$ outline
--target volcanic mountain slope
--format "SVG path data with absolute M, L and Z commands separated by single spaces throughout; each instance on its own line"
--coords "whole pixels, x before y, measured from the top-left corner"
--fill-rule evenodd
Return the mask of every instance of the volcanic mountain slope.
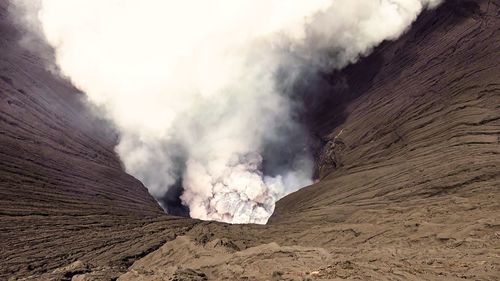
M 394 42 L 386 42 L 370 56 L 340 72 L 325 74 L 325 79 L 306 96 L 312 98 L 307 109 L 310 127 L 324 138 L 325 145 L 318 158 L 318 173 L 320 181 L 280 200 L 268 225 L 261 228 L 249 226 L 224 226 L 210 222 L 196 226 L 186 235 L 167 243 L 158 250 L 135 263 L 119 280 L 152 280 L 174 276 L 189 276 L 195 280 L 223 278 L 241 280 L 305 280 L 309 279 L 416 280 L 498 280 L 500 273 L 500 8 L 499 1 L 448 1 L 438 9 L 424 13 L 406 35 Z
M 45 71 L 40 60 L 16 47 L 16 33 L 6 21 L 5 3 L 1 7 L 1 135 L 1 240 L 0 273 L 2 277 L 48 280 L 198 280 L 338 280 L 346 279 L 379 280 L 498 280 L 500 272 L 500 3 L 496 1 L 448 1 L 438 9 L 424 13 L 403 37 L 394 42 L 386 42 L 366 58 L 340 72 L 326 73 L 313 89 L 306 91 L 306 119 L 312 131 L 323 138 L 324 146 L 318 154 L 318 182 L 280 200 L 268 226 L 234 225 L 174 218 L 164 215 L 139 182 L 123 172 L 113 151 L 115 135 L 85 111 L 75 90 L 67 83 Z
M 40 58 L 18 47 L 21 32 L 15 28 L 8 17 L 8 2 L 0 0 L 0 231 L 0 279 L 13 275 L 24 275 L 30 272 L 40 272 L 47 268 L 52 268 L 89 254 L 102 256 L 113 255 L 119 260 L 128 256 L 133 256 L 166 239 L 160 235 L 156 237 L 143 237 L 144 232 L 165 231 L 167 225 L 157 226 L 152 220 L 150 224 L 143 218 L 163 216 L 164 212 L 139 181 L 124 172 L 118 159 L 113 150 L 117 136 L 105 122 L 96 118 L 85 109 L 83 95 L 68 83 L 49 72 Z

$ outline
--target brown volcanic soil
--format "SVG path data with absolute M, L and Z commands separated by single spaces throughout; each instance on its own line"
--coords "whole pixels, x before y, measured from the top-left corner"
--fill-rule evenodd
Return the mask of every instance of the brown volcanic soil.
M 500 1 L 448 1 L 441 8 L 423 14 L 409 32 L 397 41 L 384 43 L 370 56 L 338 73 L 327 74 L 308 109 L 308 121 L 312 129 L 324 138 L 325 146 L 318 156 L 320 181 L 280 200 L 268 226 L 234 225 L 174 218 L 164 215 L 139 182 L 123 172 L 113 149 L 116 137 L 108 127 L 85 111 L 76 90 L 44 69 L 39 59 L 19 49 L 15 44 L 16 34 L 6 20 L 5 2 L 0 0 L 1 34 L 0 79 L 0 207 L 0 279 L 25 277 L 36 280 L 216 280 L 334 280 L 352 279 L 373 280 L 499 280 L 500 274 Z M 349 87 L 337 87 L 338 80 Z
M 94 260 L 118 260 L 122 264 L 152 247 L 161 245 L 173 233 L 182 230 L 185 225 L 191 225 L 184 220 L 176 220 L 158 225 L 155 219 L 143 220 L 164 215 L 163 211 L 139 181 L 124 172 L 118 159 L 113 150 L 117 137 L 109 126 L 86 111 L 83 102 L 84 96 L 66 82 L 47 71 L 41 59 L 18 47 L 19 33 L 7 19 L 7 1 L 0 1 L 0 247 L 0 281 L 9 276 L 21 276 L 44 271 L 84 257 Z M 162 233 L 156 236 L 145 236 L 145 233 Z

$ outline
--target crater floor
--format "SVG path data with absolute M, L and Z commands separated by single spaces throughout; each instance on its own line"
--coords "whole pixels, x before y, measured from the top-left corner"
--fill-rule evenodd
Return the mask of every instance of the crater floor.
M 404 36 L 393 42 L 385 42 L 357 64 L 327 75 L 306 111 L 308 126 L 325 142 L 317 162 L 320 181 L 280 200 L 268 225 L 232 225 L 166 216 L 141 183 L 124 172 L 113 150 L 117 136 L 110 126 L 87 111 L 82 95 L 67 82 L 46 70 L 44 60 L 17 46 L 20 33 L 8 17 L 6 0 L 0 1 L 0 279 L 17 280 L 301 280 L 499 280 L 500 270 L 500 1 L 448 1 L 436 10 L 425 12 Z M 334 87 L 341 80 L 349 87 Z

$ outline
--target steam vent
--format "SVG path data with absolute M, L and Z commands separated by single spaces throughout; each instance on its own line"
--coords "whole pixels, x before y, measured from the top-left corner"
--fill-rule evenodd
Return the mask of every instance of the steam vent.
M 0 0 L 0 280 L 119 280 L 500 280 L 500 0 L 245 0 L 178 1 Z

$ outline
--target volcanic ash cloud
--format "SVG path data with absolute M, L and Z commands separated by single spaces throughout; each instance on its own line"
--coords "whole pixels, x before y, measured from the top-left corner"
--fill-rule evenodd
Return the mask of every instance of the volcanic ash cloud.
M 308 134 L 294 115 L 299 104 L 291 102 L 289 90 L 302 73 L 323 69 L 341 68 L 363 56 L 383 40 L 396 38 L 406 30 L 424 8 L 436 6 L 439 1 L 425 0 L 214 0 L 209 1 L 127 0 L 44 0 L 38 1 L 16 0 L 16 10 L 30 13 L 22 18 L 32 26 L 38 26 L 49 43 L 55 50 L 56 62 L 62 73 L 87 95 L 90 102 L 103 108 L 120 132 L 120 141 L 116 149 L 127 171 L 141 180 L 160 203 L 169 189 L 179 185 L 183 187 L 182 202 L 188 206 L 192 217 L 236 223 L 265 223 L 273 211 L 276 200 L 312 182 L 313 161 L 307 147 Z

